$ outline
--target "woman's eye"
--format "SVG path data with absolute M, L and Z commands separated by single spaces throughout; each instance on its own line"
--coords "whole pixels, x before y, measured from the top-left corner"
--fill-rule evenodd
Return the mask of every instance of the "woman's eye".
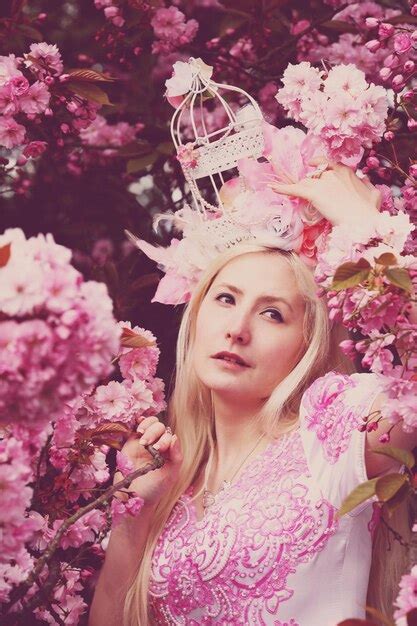
M 265 311 L 263 312 L 270 315 L 267 316 L 271 318 L 270 319 L 274 320 L 278 322 L 282 322 L 284 321 L 282 316 L 280 312 L 278 310 L 274 309 L 269 309 Z
M 218 301 L 228 304 L 233 304 L 234 302 L 234 297 L 230 294 L 226 293 L 222 293 L 215 297 L 215 299 Z

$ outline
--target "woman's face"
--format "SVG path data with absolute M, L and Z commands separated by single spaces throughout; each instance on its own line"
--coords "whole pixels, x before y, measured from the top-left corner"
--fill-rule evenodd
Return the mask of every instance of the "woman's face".
M 275 387 L 291 371 L 298 361 L 303 350 L 303 331 L 304 301 L 291 268 L 282 256 L 260 252 L 245 254 L 230 261 L 217 275 L 203 301 L 197 316 L 194 352 L 194 365 L 197 376 L 216 395 L 231 401 L 240 400 L 252 406 L 260 405 L 268 398 Z

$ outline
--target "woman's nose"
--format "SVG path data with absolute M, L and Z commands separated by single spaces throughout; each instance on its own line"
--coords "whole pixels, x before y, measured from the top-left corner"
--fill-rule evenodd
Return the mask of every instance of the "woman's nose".
M 228 330 L 225 337 L 233 343 L 237 343 L 243 345 L 248 343 L 250 339 L 250 330 L 246 321 L 241 319 L 240 321 L 236 320 L 234 324 L 230 324 Z

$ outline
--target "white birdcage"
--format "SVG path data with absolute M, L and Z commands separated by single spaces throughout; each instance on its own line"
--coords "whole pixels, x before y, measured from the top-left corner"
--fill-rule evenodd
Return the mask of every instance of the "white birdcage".
M 190 58 L 188 62 L 191 69 L 191 79 L 189 88 L 182 101 L 173 114 L 171 122 L 171 135 L 193 198 L 194 204 L 202 219 L 207 218 L 207 214 L 220 211 L 226 222 L 228 218 L 227 210 L 222 201 L 220 190 L 228 177 L 226 173 L 235 168 L 240 159 L 250 157 L 257 159 L 262 155 L 264 148 L 262 124 L 263 117 L 257 102 L 244 90 L 231 85 L 218 83 L 211 79 L 211 68 L 198 59 Z M 208 122 L 210 101 L 213 108 L 213 98 L 217 107 L 221 106 L 228 121 L 222 128 L 211 130 Z M 181 152 L 185 149 L 192 150 L 193 164 L 188 166 L 181 162 Z M 215 205 L 204 197 L 199 185 L 204 179 L 210 184 L 204 184 L 204 193 L 216 199 Z M 237 102 L 239 108 L 236 112 L 233 107 Z

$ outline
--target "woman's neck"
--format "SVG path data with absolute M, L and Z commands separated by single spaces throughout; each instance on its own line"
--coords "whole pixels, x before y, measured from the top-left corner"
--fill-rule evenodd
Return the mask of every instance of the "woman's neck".
M 233 403 L 222 400 L 224 399 L 213 397 L 215 429 L 216 447 L 214 462 L 216 467 L 226 467 L 232 463 L 253 445 L 263 432 L 255 416 L 259 410 L 259 406 L 248 406 L 243 403 Z

